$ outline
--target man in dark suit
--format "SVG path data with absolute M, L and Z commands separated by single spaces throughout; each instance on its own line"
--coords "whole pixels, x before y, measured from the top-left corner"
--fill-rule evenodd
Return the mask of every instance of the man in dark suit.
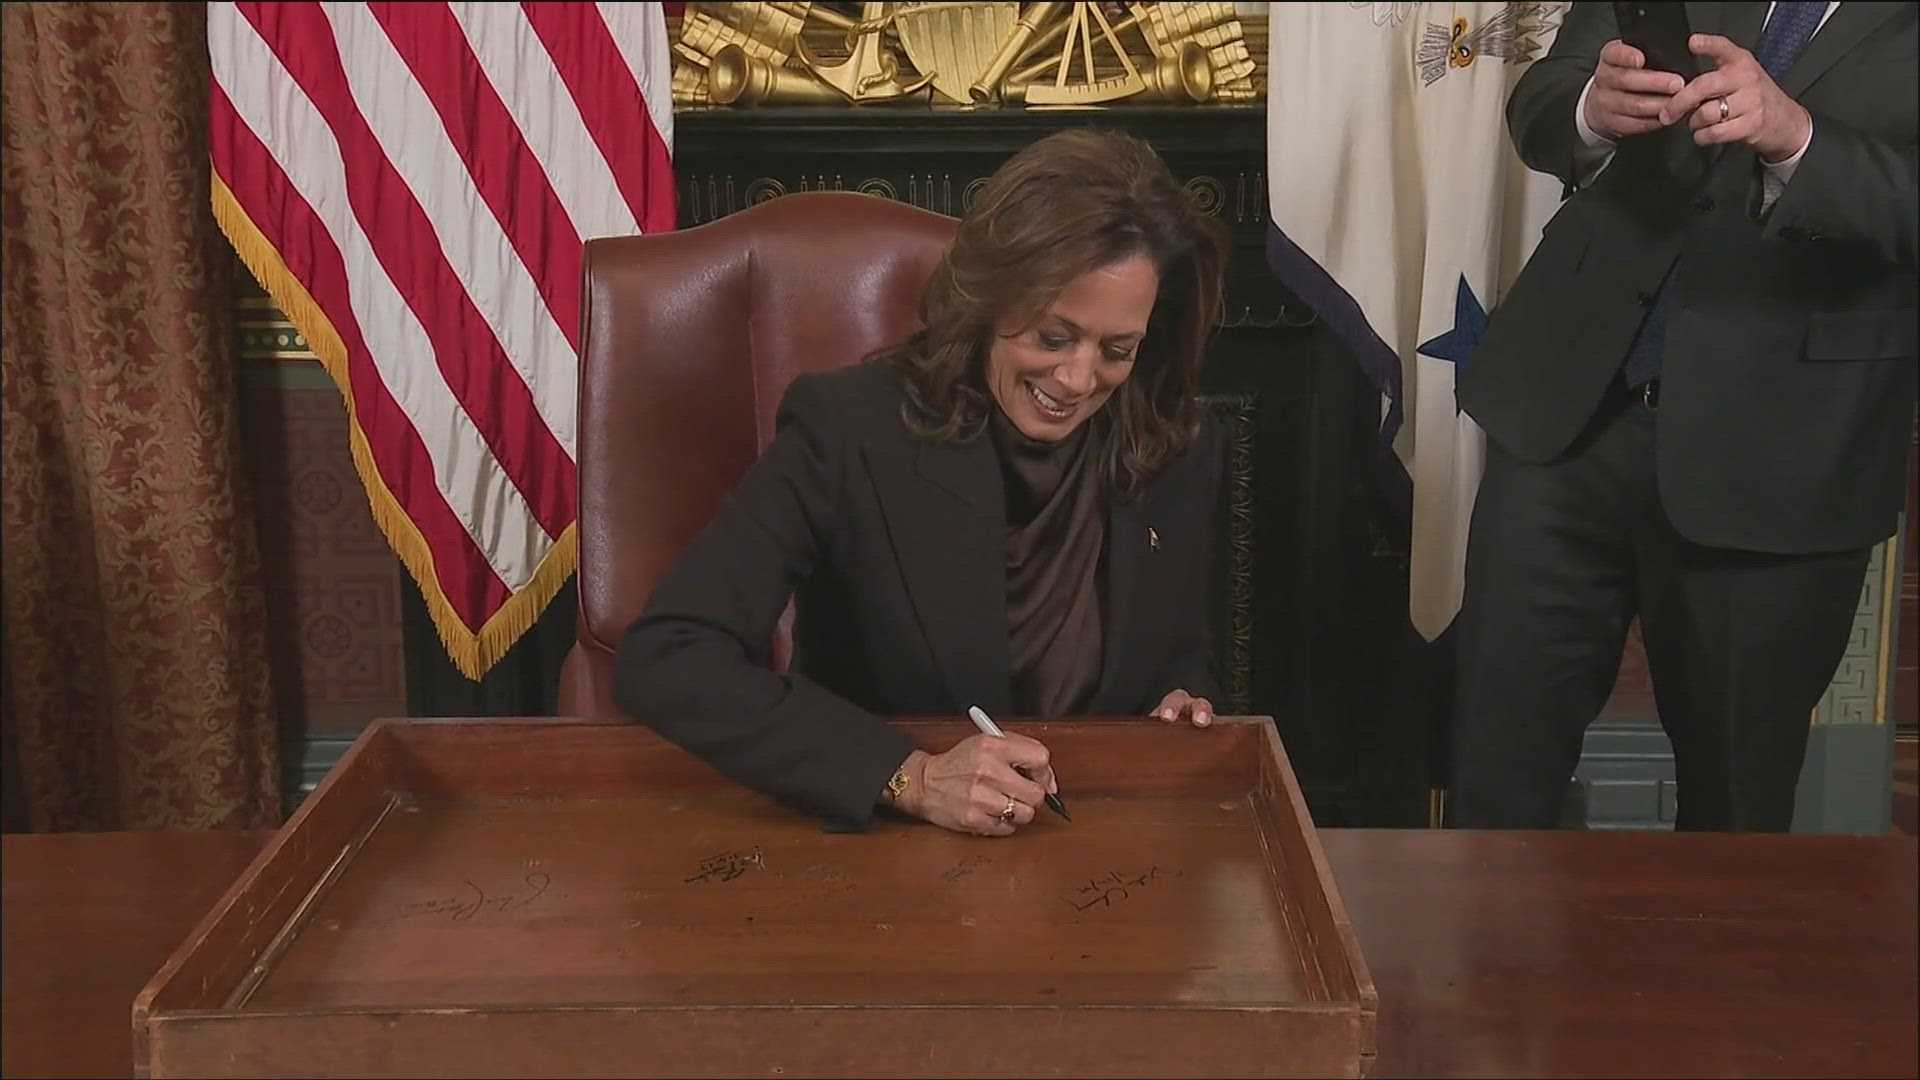
M 1692 80 L 1647 68 L 1640 52 L 1621 43 L 1611 4 L 1578 3 L 1569 14 L 1550 53 L 1525 74 L 1508 103 L 1509 128 L 1526 163 L 1562 178 L 1569 195 L 1460 378 L 1459 402 L 1489 434 L 1487 465 L 1471 525 L 1456 701 L 1452 822 L 1463 827 L 1545 827 L 1554 824 L 1588 724 L 1610 694 L 1628 622 L 1640 616 L 1661 720 L 1674 744 L 1681 829 L 1786 830 L 1813 709 L 1844 651 L 1870 547 L 1895 530 L 1915 399 L 1916 193 L 1917 16 L 1914 3 L 1687 3 L 1700 74 Z

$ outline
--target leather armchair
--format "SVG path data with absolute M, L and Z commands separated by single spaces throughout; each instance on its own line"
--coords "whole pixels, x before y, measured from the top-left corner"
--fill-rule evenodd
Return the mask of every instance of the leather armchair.
M 614 648 L 674 559 L 772 439 L 776 408 L 796 374 L 846 365 L 918 328 L 921 290 L 954 235 L 954 220 L 893 201 L 859 194 L 819 192 L 785 196 L 683 232 L 590 240 L 584 251 L 578 460 L 579 492 L 578 636 L 562 667 L 558 709 L 563 716 L 621 716 L 610 691 Z M 777 630 L 773 656 L 782 668 L 791 654 L 791 607 Z

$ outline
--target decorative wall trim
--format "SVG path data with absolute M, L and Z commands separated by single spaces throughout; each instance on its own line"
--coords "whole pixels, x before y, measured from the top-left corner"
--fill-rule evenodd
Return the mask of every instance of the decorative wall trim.
M 1656 830 L 1673 828 L 1677 806 L 1675 769 L 1670 740 L 1654 718 L 1602 719 L 1591 725 L 1585 734 L 1581 759 L 1570 784 L 1561 823 L 1564 827 L 1600 830 Z
M 1226 482 L 1222 496 L 1220 545 L 1225 569 L 1220 584 L 1223 612 L 1215 649 L 1221 663 L 1226 701 L 1217 704 L 1225 713 L 1242 714 L 1249 710 L 1252 702 L 1254 566 L 1255 446 L 1257 395 L 1251 392 L 1202 395 L 1202 400 L 1226 426 L 1228 436 Z
M 1886 725 L 1893 677 L 1892 645 L 1897 631 L 1895 620 L 1899 595 L 1899 563 L 1904 544 L 1904 521 L 1901 530 L 1872 550 L 1862 584 L 1860 596 L 1846 649 L 1831 682 L 1814 710 L 1811 722 L 1815 727 L 1841 725 Z
M 1796 833 L 1884 835 L 1891 825 L 1893 725 L 1882 723 L 1837 723 L 1817 725 L 1810 732 L 1806 761 L 1800 780 L 1792 829 Z
M 318 363 L 318 359 L 300 332 L 270 298 L 263 295 L 242 295 L 236 301 L 234 310 L 237 354 L 242 362 L 300 361 Z M 258 290 L 242 269 L 245 286 Z
M 352 738 L 310 738 L 284 748 L 283 785 L 283 807 L 285 814 L 291 815 L 340 759 L 352 743 Z

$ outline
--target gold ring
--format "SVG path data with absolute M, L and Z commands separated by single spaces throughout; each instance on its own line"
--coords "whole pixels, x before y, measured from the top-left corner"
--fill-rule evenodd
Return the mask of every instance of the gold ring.
M 1730 107 L 1726 98 L 1723 97 L 1719 99 L 1719 122 L 1725 123 L 1730 118 Z
M 1008 797 L 1006 805 L 999 815 L 1000 820 L 1007 823 L 1012 823 L 1016 815 L 1017 801 L 1011 797 Z

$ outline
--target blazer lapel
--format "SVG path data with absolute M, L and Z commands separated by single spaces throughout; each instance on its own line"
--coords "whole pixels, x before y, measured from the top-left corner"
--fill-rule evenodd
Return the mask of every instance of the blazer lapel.
M 1780 84 L 1785 93 L 1796 99 L 1843 57 L 1891 16 L 1900 12 L 1904 5 L 1889 3 L 1842 3 L 1815 34 L 1785 73 Z
M 1769 4 L 1762 2 L 1730 3 L 1690 3 L 1685 4 L 1691 32 L 1724 36 L 1751 52 L 1756 44 Z
M 968 441 L 921 445 L 910 462 L 867 449 L 865 456 L 870 477 L 874 482 L 903 584 L 956 711 L 972 704 L 1003 713 L 1011 708 L 1006 601 L 1004 505 L 998 465 L 990 440 L 983 436 Z
M 1732 5 L 1724 3 L 1711 3 L 1689 2 L 1684 4 L 1689 28 L 1693 33 L 1721 34 L 1725 32 L 1722 27 L 1725 10 Z M 1756 6 L 1764 9 L 1765 4 L 1748 4 L 1747 6 Z

